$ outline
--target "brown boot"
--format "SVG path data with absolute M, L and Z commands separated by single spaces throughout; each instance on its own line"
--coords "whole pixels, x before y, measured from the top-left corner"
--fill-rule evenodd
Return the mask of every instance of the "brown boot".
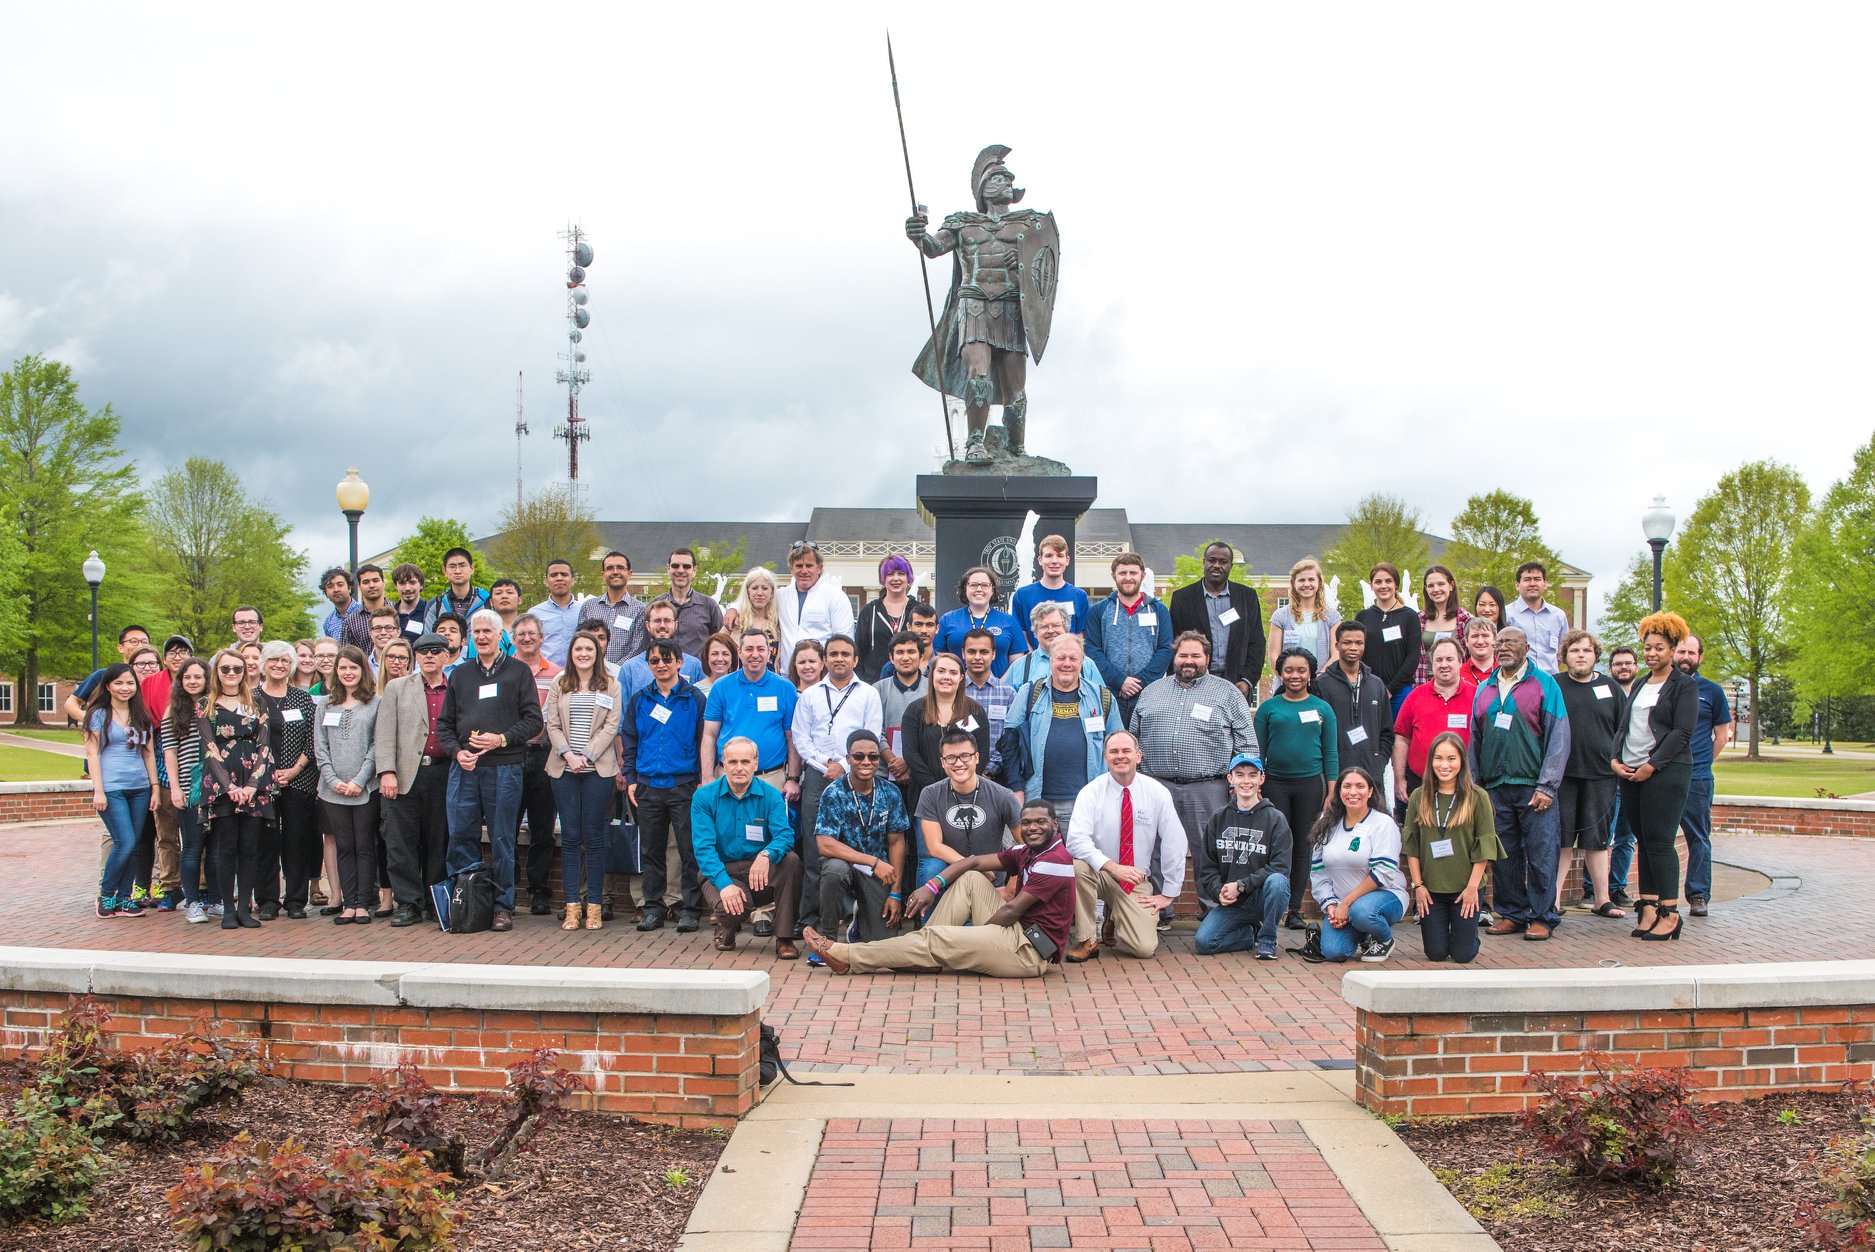
M 564 906 L 565 914 L 561 929 L 565 931 L 573 931 L 580 928 L 581 905 L 577 903 L 568 903 Z
M 602 914 L 602 906 L 595 904 L 586 904 L 584 908 L 584 928 L 589 931 L 601 930 L 603 925 Z
M 1066 960 L 1071 963 L 1080 963 L 1093 959 L 1098 959 L 1101 955 L 1099 938 L 1090 938 L 1082 943 L 1070 948 L 1066 955 Z

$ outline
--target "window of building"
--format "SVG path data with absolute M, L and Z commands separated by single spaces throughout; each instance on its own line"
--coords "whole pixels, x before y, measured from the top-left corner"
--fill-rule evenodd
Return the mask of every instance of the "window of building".
M 40 682 L 37 689 L 37 700 L 38 712 L 42 714 L 51 714 L 56 712 L 56 691 L 54 683 Z
M 14 685 L 10 682 L 0 683 L 0 713 L 9 714 L 14 713 Z

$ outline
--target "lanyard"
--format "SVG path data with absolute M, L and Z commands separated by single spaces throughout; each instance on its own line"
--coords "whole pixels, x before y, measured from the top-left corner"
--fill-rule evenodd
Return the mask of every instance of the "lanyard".
M 1452 814 L 1455 809 L 1457 797 L 1455 792 L 1450 801 L 1442 806 L 1440 794 L 1435 792 L 1433 798 L 1436 823 L 1442 835 L 1447 832 Z
M 860 828 L 862 834 L 872 834 L 872 828 L 879 795 L 876 781 L 870 796 L 870 801 L 863 813 Z M 849 787 L 849 791 L 853 796 L 856 809 L 859 804 L 859 794 Z
M 858 687 L 862 685 L 856 678 L 848 686 L 837 705 L 834 703 L 831 686 L 823 686 L 823 692 L 828 706 L 830 731 L 839 713 Z

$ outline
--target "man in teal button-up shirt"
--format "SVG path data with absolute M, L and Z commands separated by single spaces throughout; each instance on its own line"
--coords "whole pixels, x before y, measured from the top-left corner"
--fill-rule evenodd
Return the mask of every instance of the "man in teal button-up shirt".
M 717 951 L 734 951 L 737 932 L 752 908 L 775 904 L 776 955 L 785 960 L 797 959 L 798 950 L 793 939 L 801 883 L 802 863 L 793 850 L 795 836 L 781 791 L 756 777 L 757 747 L 751 739 L 739 736 L 729 739 L 722 747 L 722 776 L 696 789 L 691 805 L 692 834 L 703 897 L 711 909 Z

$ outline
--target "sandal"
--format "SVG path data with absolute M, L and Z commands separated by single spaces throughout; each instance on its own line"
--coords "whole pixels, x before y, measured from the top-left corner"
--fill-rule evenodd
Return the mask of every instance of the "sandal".
M 1627 913 L 1611 901 L 1607 901 L 1588 910 L 1596 915 L 1608 918 L 1625 918 Z

